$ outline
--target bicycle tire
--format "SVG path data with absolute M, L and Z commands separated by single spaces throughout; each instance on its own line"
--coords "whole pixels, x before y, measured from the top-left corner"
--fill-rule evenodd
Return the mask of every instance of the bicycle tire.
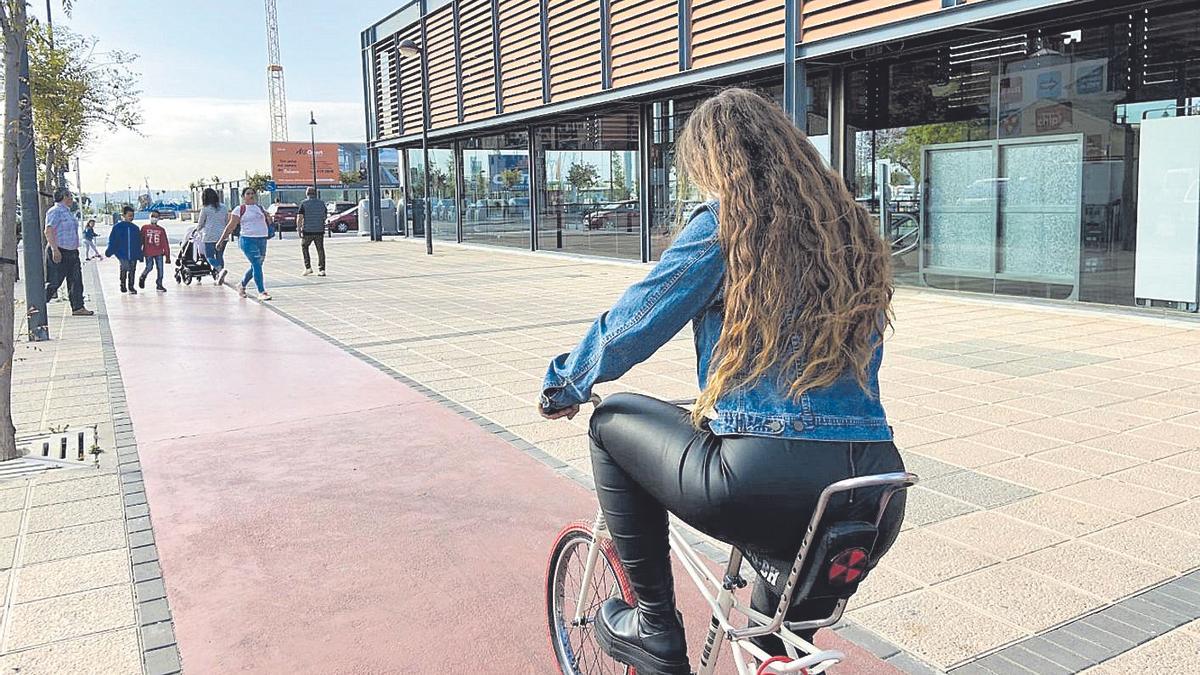
M 573 627 L 571 619 L 563 615 L 568 611 L 573 616 L 580 590 L 579 584 L 586 564 L 587 553 L 594 538 L 591 523 L 577 520 L 565 526 L 555 539 L 548 562 L 546 576 L 546 602 L 549 636 L 556 662 L 562 675 L 635 675 L 635 669 L 616 662 L 601 651 L 588 624 Z M 611 540 L 606 539 L 601 542 L 599 558 L 593 572 L 593 589 L 603 591 L 604 598 L 593 598 L 592 615 L 602 601 L 617 594 L 630 604 L 636 603 L 636 597 Z

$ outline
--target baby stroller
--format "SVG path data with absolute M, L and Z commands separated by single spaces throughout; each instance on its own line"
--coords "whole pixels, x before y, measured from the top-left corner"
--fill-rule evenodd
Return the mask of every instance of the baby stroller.
M 177 283 L 191 284 L 194 279 L 198 281 L 206 276 L 214 276 L 215 272 L 203 253 L 203 238 L 197 227 L 193 227 L 188 230 L 175 261 L 175 279 Z

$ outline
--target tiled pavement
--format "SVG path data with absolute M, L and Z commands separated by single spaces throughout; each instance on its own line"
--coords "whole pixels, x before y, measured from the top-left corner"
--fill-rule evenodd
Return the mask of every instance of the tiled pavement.
M 1157 673 L 1195 671 L 1200 598 L 1186 577 L 1200 566 L 1200 321 L 1058 305 L 1037 305 L 901 289 L 896 298 L 896 326 L 881 375 L 883 397 L 909 467 L 925 480 L 911 495 L 905 533 L 850 606 L 851 633 L 882 636 L 880 651 L 904 650 L 893 663 L 915 663 L 914 656 L 942 670 L 969 672 L 1072 672 L 1103 661 L 1093 672 L 1109 673 L 1153 663 Z M 295 243 L 273 244 L 267 270 L 276 311 L 480 414 L 587 475 L 586 411 L 573 422 L 543 423 L 533 408 L 548 358 L 571 347 L 593 317 L 645 270 L 642 266 L 441 245 L 432 259 L 411 242 L 372 243 L 341 238 L 331 244 L 329 278 L 301 278 Z M 620 382 L 599 387 L 600 394 L 632 389 L 670 400 L 695 396 L 694 353 L 687 330 Z M 1106 631 L 1087 633 L 1088 626 L 1109 620 L 1099 610 L 1122 617 Z M 1071 633 L 1091 636 L 1073 644 Z
M 73 443 L 75 430 L 85 430 L 88 440 L 94 424 L 101 449 L 98 468 L 90 462 L 0 481 L 0 588 L 4 589 L 3 615 L 0 624 L 0 674 L 125 675 L 178 672 L 180 666 L 166 601 L 151 592 L 157 572 L 157 556 L 137 467 L 132 428 L 124 408 L 122 381 L 101 311 L 95 318 L 70 317 L 68 303 L 56 302 L 48 306 L 52 341 L 34 344 L 18 337 L 14 362 L 13 407 L 18 434 L 38 456 L 42 433 L 66 427 Z M 90 270 L 85 271 L 91 308 L 102 309 L 103 303 Z

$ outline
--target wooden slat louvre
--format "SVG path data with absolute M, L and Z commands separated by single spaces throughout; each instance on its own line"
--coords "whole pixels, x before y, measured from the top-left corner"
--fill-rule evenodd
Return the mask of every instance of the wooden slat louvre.
M 677 0 L 610 0 L 612 83 L 615 88 L 675 74 L 679 71 L 678 6 Z
M 495 87 L 496 67 L 493 49 L 494 42 L 491 0 L 459 0 L 462 83 L 463 116 L 466 122 L 495 115 Z
M 549 76 L 551 100 L 560 101 L 599 91 L 602 87 L 601 29 L 600 0 L 549 0 L 548 8 L 550 20 L 548 24 Z
M 541 60 L 540 5 L 539 0 L 499 0 L 499 9 L 501 81 L 504 111 L 509 112 L 531 108 L 541 103 Z
M 401 133 L 401 122 L 399 104 L 395 42 L 394 38 L 388 38 L 376 44 L 373 48 L 373 59 L 374 65 L 373 82 L 377 139 L 386 139 L 398 137 Z
M 400 111 L 404 135 L 421 132 L 423 126 L 422 111 L 422 77 L 419 58 L 398 58 L 398 74 L 400 101 Z M 414 25 L 404 32 L 397 35 L 398 42 L 408 39 L 420 43 L 420 25 Z
M 774 52 L 783 48 L 784 24 L 784 14 L 783 3 L 778 0 L 694 0 L 692 19 L 692 67 L 696 68 L 726 63 L 732 60 Z
M 454 26 L 454 3 L 442 7 L 427 17 L 426 36 L 428 55 L 429 98 L 431 128 L 442 128 L 456 124 L 458 120 L 457 95 L 457 65 L 455 55 Z
M 802 11 L 803 41 L 810 42 L 883 25 L 941 10 L 941 0 L 813 0 L 804 3 Z

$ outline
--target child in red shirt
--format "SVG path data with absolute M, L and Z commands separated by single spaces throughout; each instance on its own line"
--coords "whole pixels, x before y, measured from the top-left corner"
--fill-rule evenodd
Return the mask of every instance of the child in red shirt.
M 139 287 L 144 289 L 146 279 L 152 268 L 157 267 L 157 291 L 164 294 L 167 289 L 163 286 L 164 266 L 165 259 L 170 259 L 170 247 L 166 230 L 158 224 L 160 213 L 155 209 L 151 214 L 151 222 L 141 228 L 142 245 L 145 258 L 145 267 L 139 279 Z

